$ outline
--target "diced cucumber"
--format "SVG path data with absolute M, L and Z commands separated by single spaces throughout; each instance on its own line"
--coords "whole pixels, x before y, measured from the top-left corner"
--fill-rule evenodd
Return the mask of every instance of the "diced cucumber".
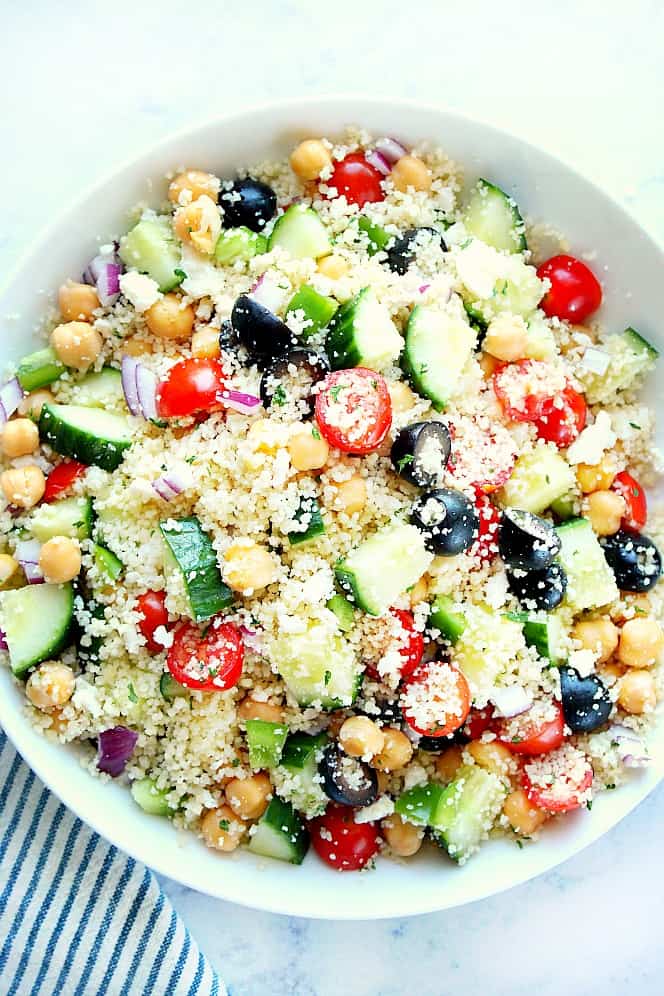
M 95 465 L 112 472 L 119 466 L 132 441 L 132 430 L 127 417 L 95 408 L 90 408 L 76 405 L 45 404 L 42 409 L 39 424 L 40 436 L 58 453 L 89 465 Z
M 358 219 L 358 226 L 359 230 L 365 233 L 368 239 L 368 251 L 369 255 L 373 255 L 379 251 L 385 249 L 394 236 L 378 225 L 370 221 L 368 217 L 362 215 Z
M 653 369 L 659 353 L 647 340 L 632 328 L 628 327 L 624 332 L 610 336 L 599 347 L 610 356 L 608 369 L 601 375 L 586 369 L 580 369 L 578 375 L 584 384 L 587 400 L 592 404 L 611 402 L 617 392 L 638 387 L 643 377 Z
M 280 766 L 273 775 L 281 796 L 288 799 L 295 808 L 311 818 L 324 812 L 329 801 L 322 788 L 322 781 L 318 769 L 319 760 L 329 737 L 324 733 L 312 735 L 297 731 L 288 736 L 282 755 Z
M 505 250 L 511 253 L 518 253 L 527 250 L 524 223 L 516 203 L 513 199 L 497 186 L 484 179 L 480 179 L 470 194 L 462 219 L 467 231 L 485 243 L 499 250 Z
M 404 344 L 403 340 L 394 323 L 386 306 L 378 301 L 372 288 L 366 286 L 353 298 L 338 309 L 327 328 L 326 351 L 333 369 L 345 369 L 355 366 L 363 366 L 373 370 L 381 371 L 397 361 Z
M 289 314 L 299 311 L 303 312 L 308 324 L 301 335 L 305 339 L 326 327 L 337 310 L 338 304 L 333 298 L 320 294 L 312 287 L 305 284 L 300 287 L 289 303 L 286 310 L 286 321 Z
M 463 612 L 457 610 L 455 600 L 449 596 L 439 595 L 432 604 L 428 624 L 439 631 L 444 638 L 455 644 L 466 628 L 466 618 Z
M 355 610 L 353 606 L 343 594 L 336 594 L 326 603 L 326 607 L 336 615 L 338 624 L 342 632 L 348 632 L 355 626 Z
M 550 511 L 560 520 L 565 521 L 578 516 L 580 505 L 577 495 L 570 493 L 554 500 L 550 505 Z
M 499 675 L 505 671 L 507 663 L 515 658 L 524 647 L 525 643 L 521 625 L 484 605 L 477 605 L 468 603 L 465 607 L 466 625 L 454 644 L 453 653 L 453 660 L 459 667 L 468 681 L 474 697 L 480 694 L 484 697 Z
M 395 523 L 379 530 L 363 542 L 335 567 L 336 578 L 343 588 L 351 593 L 358 606 L 369 614 L 377 616 L 383 615 L 400 595 L 419 580 L 431 563 L 433 555 L 426 549 L 423 536 L 415 526 L 404 523 Z
M 93 551 L 94 561 L 101 575 L 105 575 L 106 579 L 111 582 L 115 582 L 121 576 L 124 566 L 114 553 L 100 544 L 94 544 Z
M 181 268 L 181 250 L 173 234 L 169 218 L 161 216 L 153 218 L 149 217 L 141 219 L 134 228 L 120 240 L 119 255 L 126 266 L 147 274 L 158 283 L 161 293 L 167 293 L 179 285 L 186 276 Z
M 469 308 L 485 322 L 504 311 L 527 318 L 535 311 L 543 295 L 543 285 L 537 276 L 535 268 L 525 262 L 520 255 L 504 253 L 473 238 L 469 244 L 462 247 L 455 254 L 457 273 L 461 286 L 462 297 Z
M 28 528 L 34 537 L 43 543 L 56 536 L 63 536 L 75 539 L 84 540 L 91 536 L 93 516 L 92 507 L 92 500 L 88 497 L 73 497 L 63 499 L 56 502 L 42 504 L 34 510 L 29 520 Z
M 464 766 L 457 773 L 454 780 L 443 790 L 431 818 L 431 824 L 434 838 L 455 861 L 463 863 L 478 849 L 480 843 L 488 834 L 501 810 L 507 791 L 500 778 L 486 769 L 475 766 Z
M 167 800 L 168 791 L 158 789 L 155 780 L 149 777 L 145 777 L 132 782 L 131 793 L 135 801 L 143 811 L 151 815 L 165 817 L 172 815 L 173 811 Z
M 395 812 L 405 820 L 418 826 L 430 826 L 444 790 L 443 786 L 436 783 L 428 783 L 414 786 L 401 794 L 395 802 Z
M 286 723 L 276 723 L 259 719 L 248 719 L 245 724 L 250 766 L 254 769 L 271 769 L 279 765 L 283 750 L 289 732 Z
M 545 361 L 551 361 L 558 355 L 558 349 L 554 334 L 545 322 L 541 312 L 537 310 L 529 319 L 527 323 L 527 334 L 525 350 L 525 357 L 536 360 Z
M 16 375 L 22 389 L 27 393 L 49 385 L 59 378 L 65 370 L 65 366 L 57 357 L 54 351 L 50 346 L 29 354 L 21 360 Z
M 189 697 L 190 690 L 175 680 L 170 673 L 164 672 L 160 678 L 159 686 L 162 696 L 166 701 L 171 702 L 173 698 L 182 697 Z
M 32 667 L 57 653 L 66 642 L 73 616 L 74 595 L 72 585 L 68 583 L 61 585 L 50 584 L 30 585 L 23 588 L 6 591 L 0 594 L 0 629 L 4 632 L 9 650 L 10 663 L 14 675 L 21 677 Z
M 417 305 L 411 313 L 406 331 L 403 367 L 416 391 L 430 400 L 437 410 L 442 410 L 458 388 L 459 380 L 474 350 L 478 334 L 461 315 L 455 315 L 426 305 Z
M 290 804 L 274 796 L 250 838 L 248 849 L 256 854 L 300 865 L 304 859 L 309 847 L 309 834 L 303 821 Z
M 318 501 L 314 497 L 302 496 L 294 518 L 302 528 L 288 533 L 288 538 L 291 546 L 303 544 L 317 538 L 325 533 L 325 527 Z
M 296 258 L 318 258 L 330 254 L 332 248 L 328 232 L 316 211 L 301 204 L 292 204 L 276 222 L 269 238 L 268 246 L 270 251 L 278 247 L 283 249 Z
M 300 705 L 304 706 L 320 702 L 323 709 L 333 709 L 352 705 L 356 697 L 361 679 L 361 670 L 354 651 L 339 633 L 332 632 L 320 622 L 312 622 L 303 633 L 283 633 L 273 640 L 270 647 L 270 657 L 289 689 Z
M 563 659 L 562 642 L 565 635 L 565 627 L 561 619 L 553 613 L 543 620 L 529 617 L 528 613 L 507 613 L 507 618 L 522 625 L 524 638 L 527 645 L 535 647 L 540 656 L 548 659 L 554 664 L 559 662 Z
M 88 374 L 76 384 L 73 390 L 72 400 L 75 404 L 101 409 L 127 411 L 120 370 L 110 367 L 104 367 L 101 371 Z
M 561 542 L 561 549 L 557 558 L 565 571 L 568 583 L 565 595 L 565 604 L 577 611 L 604 606 L 616 599 L 619 594 L 614 575 L 606 560 L 601 546 L 589 520 L 582 518 L 575 518 L 555 528 Z
M 214 256 L 216 262 L 221 265 L 229 265 L 239 260 L 246 261 L 255 256 L 267 252 L 268 240 L 263 234 L 255 232 L 248 228 L 242 226 L 237 228 L 224 229 L 220 234 L 215 247 Z
M 233 600 L 231 589 L 223 582 L 215 550 L 209 537 L 203 530 L 195 515 L 175 521 L 171 519 L 159 524 L 165 545 L 165 561 L 169 569 L 177 568 L 181 574 L 187 598 L 191 618 L 198 622 L 206 620 L 229 606 Z
M 555 500 L 567 494 L 574 489 L 576 482 L 574 471 L 560 453 L 552 447 L 545 444 L 538 444 L 532 451 L 518 458 L 511 476 L 499 494 L 500 503 L 505 507 L 513 507 L 539 514 L 549 507 Z

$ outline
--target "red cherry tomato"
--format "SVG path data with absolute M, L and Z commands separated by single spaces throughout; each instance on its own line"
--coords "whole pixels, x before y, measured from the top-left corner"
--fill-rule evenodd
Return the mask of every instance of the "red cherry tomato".
M 547 315 L 577 323 L 582 322 L 599 308 L 602 300 L 602 289 L 596 277 L 584 263 L 572 256 L 563 254 L 554 256 L 539 266 L 536 274 L 541 280 L 546 279 L 552 284 L 540 303 L 540 307 Z
M 363 869 L 378 852 L 381 838 L 375 825 L 371 823 L 355 824 L 354 819 L 354 810 L 350 807 L 334 804 L 330 804 L 323 815 L 315 819 L 309 824 L 312 846 L 321 859 L 334 869 L 342 871 L 351 871 Z
M 433 737 L 447 736 L 463 725 L 470 711 L 471 695 L 467 680 L 460 670 L 450 662 L 434 661 L 420 666 L 401 686 L 400 701 L 403 717 L 411 728 L 418 734 Z
M 316 419 L 321 433 L 330 445 L 344 452 L 364 456 L 376 449 L 384 439 L 390 427 L 392 419 L 391 401 L 386 382 L 380 374 L 363 367 L 332 372 L 322 384 L 316 398 L 315 409 Z
M 563 391 L 559 399 L 553 399 L 548 407 L 547 412 L 534 422 L 539 438 L 554 443 L 560 448 L 565 448 L 571 445 L 586 425 L 587 413 L 587 406 L 583 396 L 568 385 Z
M 168 652 L 167 665 L 172 676 L 178 683 L 193 689 L 207 691 L 224 691 L 236 685 L 242 673 L 244 657 L 244 643 L 238 630 L 232 623 L 223 623 L 219 617 L 213 620 L 203 634 L 198 626 L 190 622 L 181 623 L 174 632 L 173 643 Z
M 345 196 L 348 203 L 356 204 L 361 207 L 366 203 L 382 201 L 386 196 L 381 183 L 383 175 L 367 161 L 363 153 L 351 153 L 335 164 L 331 177 L 326 182 L 327 186 L 336 188 L 338 196 Z
M 505 415 L 513 421 L 535 422 L 548 413 L 553 404 L 553 397 L 546 386 L 551 374 L 549 365 L 541 361 L 529 360 L 522 360 L 515 363 L 504 364 L 497 369 L 492 376 L 492 385 L 497 398 Z
M 458 480 L 460 487 L 469 486 L 482 493 L 488 494 L 498 490 L 511 476 L 516 460 L 517 450 L 511 435 L 505 427 L 499 424 L 489 425 L 486 419 L 462 418 L 455 423 L 449 422 L 450 434 L 453 440 L 452 454 L 447 467 L 448 472 Z
M 635 478 L 624 470 L 616 476 L 611 486 L 612 489 L 622 496 L 626 504 L 626 513 L 621 522 L 621 528 L 626 530 L 639 532 L 645 527 L 647 519 L 647 501 L 645 491 Z
M 499 721 L 495 731 L 499 740 L 511 751 L 516 754 L 532 756 L 548 753 L 560 747 L 564 739 L 564 718 L 561 704 L 555 701 L 547 701 L 533 706 L 529 712 L 512 719 Z M 548 718 L 551 705 L 555 710 L 555 716 Z
M 481 709 L 471 709 L 462 731 L 472 740 L 479 739 L 483 733 L 492 728 L 494 724 L 493 711 L 493 706 L 489 705 Z
M 143 616 L 138 625 L 139 630 L 145 638 L 148 651 L 153 654 L 162 653 L 166 647 L 154 640 L 154 631 L 161 626 L 168 628 L 169 624 L 168 612 L 165 605 L 166 592 L 149 590 L 137 598 L 137 611 Z
M 398 642 L 398 651 L 402 661 L 400 672 L 402 678 L 409 677 L 420 663 L 424 652 L 424 638 L 422 633 L 415 629 L 414 617 L 409 611 L 400 609 L 391 609 L 390 614 L 397 619 L 403 632 L 394 640 Z M 366 667 L 366 672 L 373 680 L 380 681 L 381 675 L 373 664 L 369 663 Z M 389 645 L 393 642 L 392 633 L 385 649 L 389 649 Z
M 521 775 L 523 788 L 530 802 L 535 806 L 550 813 L 568 812 L 578 808 L 586 802 L 584 795 L 592 785 L 594 774 L 591 764 L 581 751 L 571 747 L 567 747 L 559 751 L 552 752 L 542 759 L 524 765 Z
M 50 472 L 46 480 L 45 490 L 43 498 L 43 502 L 52 502 L 62 497 L 71 488 L 75 481 L 84 475 L 88 466 L 75 460 L 69 460 L 58 465 Z
M 479 522 L 478 536 L 469 552 L 471 556 L 477 558 L 483 563 L 490 563 L 498 553 L 498 530 L 501 519 L 501 512 L 484 492 L 479 492 L 476 497 L 475 506 Z
M 219 394 L 224 388 L 224 369 L 217 359 L 201 359 L 193 358 L 180 361 L 171 368 L 163 381 L 159 384 L 157 394 L 157 404 L 159 416 L 164 418 L 189 416 L 202 411 L 209 412 L 224 408 Z

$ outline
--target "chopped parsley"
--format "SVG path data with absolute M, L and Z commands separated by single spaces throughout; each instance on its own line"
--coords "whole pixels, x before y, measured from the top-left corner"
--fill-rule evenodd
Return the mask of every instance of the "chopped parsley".
M 190 456 L 184 459 L 187 464 L 192 464 L 196 461 L 196 456 Z
M 219 822 L 219 828 L 223 831 L 228 832 L 230 829 L 230 825 L 229 821 L 225 819 L 221 819 Z
M 319 430 L 316 426 L 312 426 L 312 437 L 317 440 L 321 440 L 321 435 Z
M 332 672 L 328 670 L 326 670 L 324 674 L 324 684 L 327 688 L 332 678 Z
M 279 406 L 285 405 L 287 401 L 287 394 L 283 386 L 284 385 L 279 384 L 273 395 L 272 399 L 273 403 Z
M 401 472 L 403 469 L 414 461 L 414 454 L 407 454 L 400 458 L 397 462 L 398 470 Z
M 339 398 L 339 393 L 344 389 L 345 385 L 336 385 L 330 388 L 330 394 L 334 402 L 337 402 Z
M 642 427 L 636 423 L 631 421 L 627 424 L 629 424 L 629 426 L 635 429 L 641 431 Z
M 129 682 L 128 687 L 128 697 L 131 702 L 135 704 L 139 701 L 132 682 Z

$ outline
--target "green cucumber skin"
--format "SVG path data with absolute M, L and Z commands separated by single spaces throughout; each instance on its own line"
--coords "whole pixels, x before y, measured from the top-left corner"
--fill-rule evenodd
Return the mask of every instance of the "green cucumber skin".
M 95 544 L 93 550 L 93 554 L 97 568 L 105 575 L 109 581 L 116 582 L 123 572 L 124 566 L 114 553 L 105 547 L 99 544 Z
M 370 289 L 365 287 L 353 298 L 340 306 L 329 324 L 328 328 L 325 348 L 333 370 L 345 369 L 362 365 L 363 357 L 356 343 L 354 325 L 355 315 L 358 307 Z
M 125 452 L 131 445 L 131 439 L 109 441 L 93 437 L 84 430 L 69 425 L 59 417 L 56 408 L 67 410 L 68 406 L 54 406 L 44 404 L 39 421 L 40 436 L 60 455 L 68 456 L 88 465 L 94 465 L 111 472 L 117 469 L 122 462 Z
M 258 823 L 259 830 L 262 826 L 269 828 L 273 834 L 280 838 L 289 854 L 289 858 L 279 857 L 270 851 L 269 847 L 263 847 L 263 842 L 258 832 L 250 839 L 249 850 L 265 856 L 288 861 L 293 864 L 301 865 L 309 848 L 309 833 L 303 821 L 292 806 L 275 795 Z
M 463 614 L 452 610 L 454 601 L 447 596 L 439 596 L 432 605 L 429 620 L 429 624 L 440 631 L 443 636 L 453 644 L 459 639 L 465 630 L 467 622 Z
M 659 357 L 659 352 L 654 346 L 632 327 L 627 327 L 624 332 L 623 335 L 630 343 L 637 352 L 646 352 L 653 360 Z
M 63 623 L 50 640 L 45 639 L 39 650 L 28 657 L 17 657 L 17 653 L 12 647 L 14 636 L 9 625 L 3 626 L 7 636 L 11 668 L 15 677 L 21 678 L 34 666 L 46 660 L 60 652 L 67 643 L 73 618 L 74 598 L 74 592 L 71 583 L 63 585 L 49 585 L 29 586 L 25 588 L 12 590 L 6 593 L 12 609 L 12 616 L 15 615 L 21 602 L 33 598 L 33 592 L 42 592 L 47 589 L 57 588 L 63 593 L 62 608 Z M 39 599 L 39 593 L 35 597 Z
M 131 794 L 135 801 L 143 811 L 150 815 L 165 817 L 170 816 L 173 811 L 168 803 L 166 799 L 167 791 L 157 789 L 154 779 L 146 777 L 133 782 L 131 786 Z
M 20 385 L 24 391 L 28 393 L 47 386 L 57 380 L 65 370 L 65 366 L 58 359 L 54 351 L 50 346 L 28 355 L 21 360 L 16 375 Z
M 336 615 L 340 630 L 343 632 L 348 632 L 355 626 L 355 609 L 344 595 L 340 594 L 336 594 L 327 602 L 326 607 Z
M 247 261 L 256 255 L 263 254 L 267 251 L 268 241 L 264 235 L 256 233 L 245 227 L 241 226 L 237 228 L 222 230 L 216 244 L 214 254 L 215 261 L 221 265 L 229 265 L 239 260 Z
M 313 735 L 299 732 L 289 734 L 284 746 L 281 758 L 281 766 L 293 771 L 302 770 L 306 765 L 312 754 L 322 749 L 328 743 L 328 736 L 324 733 Z
M 507 246 L 500 244 L 495 248 L 504 249 L 510 252 L 522 252 L 528 249 L 523 219 L 514 199 L 499 187 L 484 178 L 480 178 L 472 194 L 467 210 L 471 207 L 473 197 L 482 198 L 481 191 L 486 191 L 485 196 L 500 198 L 504 205 L 504 211 L 511 216 L 512 230 L 512 239 L 513 245 Z M 489 245 L 493 244 L 486 234 L 480 234 L 479 237 Z M 468 228 L 471 234 L 475 234 L 472 228 Z
M 327 231 L 316 211 L 301 204 L 292 204 L 276 221 L 268 240 L 268 252 L 277 247 L 283 248 L 295 258 L 312 258 L 316 259 L 329 254 L 332 248 Z
M 250 765 L 254 770 L 263 769 L 269 769 L 279 766 L 285 742 L 288 736 L 288 726 L 284 723 L 278 723 L 257 719 L 250 720 L 245 723 Z
M 346 569 L 341 565 L 337 565 L 334 570 L 336 580 L 339 585 L 350 597 L 349 602 L 368 614 L 377 614 L 363 599 L 358 586 L 356 577 L 353 571 Z
M 289 542 L 291 546 L 301 545 L 317 538 L 325 533 L 325 527 L 320 508 L 317 501 L 313 498 L 305 499 L 301 500 L 299 508 L 294 517 L 299 521 L 306 514 L 309 518 L 309 524 L 306 530 L 302 531 L 293 531 L 288 534 Z
M 189 697 L 190 693 L 189 689 L 177 682 L 168 672 L 164 672 L 160 677 L 159 686 L 160 692 L 162 696 L 166 701 L 171 702 L 174 698 L 183 697 L 181 698 Z
M 286 310 L 286 318 L 290 313 L 300 310 L 311 323 L 301 335 L 304 340 L 327 326 L 338 309 L 337 302 L 331 298 L 320 294 L 307 284 L 301 286 L 289 303 Z
M 194 516 L 178 520 L 178 529 L 168 529 L 165 522 L 160 524 L 160 530 L 166 544 L 183 576 L 186 589 L 194 620 L 198 622 L 205 621 L 232 604 L 233 596 L 231 589 L 223 582 L 215 551 L 209 538 L 201 528 L 197 518 Z M 189 579 L 193 571 L 195 576 Z
M 147 274 L 158 283 L 160 293 L 167 293 L 175 289 L 185 279 L 185 275 L 180 269 L 181 252 L 174 238 L 169 219 L 162 217 L 156 218 L 143 218 L 120 241 L 119 256 L 128 268 Z
M 56 536 L 64 536 L 75 539 L 82 540 L 90 538 L 93 524 L 93 512 L 92 499 L 88 497 L 82 498 L 65 498 L 55 502 L 38 506 L 30 519 L 29 530 L 36 539 L 43 543 Z
M 360 672 L 353 676 L 353 683 L 350 692 L 350 703 L 338 697 L 322 696 L 321 701 L 322 708 L 326 711 L 333 711 L 337 709 L 348 708 L 352 707 L 356 700 L 363 682 L 364 673 Z

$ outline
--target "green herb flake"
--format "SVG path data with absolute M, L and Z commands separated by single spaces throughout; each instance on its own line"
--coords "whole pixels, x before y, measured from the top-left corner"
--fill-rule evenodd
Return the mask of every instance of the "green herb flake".
M 317 440 L 321 440 L 321 435 L 319 429 L 315 426 L 313 426 L 311 432 L 313 438 Z
M 398 460 L 397 464 L 399 472 L 403 471 L 403 469 L 414 461 L 414 455 L 410 454 L 407 454 Z
M 218 824 L 220 829 L 225 832 L 228 832 L 230 829 L 230 825 L 229 821 L 225 819 L 221 819 Z
M 129 682 L 128 687 L 128 697 L 131 702 L 135 704 L 139 701 L 132 682 Z
M 324 684 L 327 688 L 332 678 L 332 672 L 328 670 L 326 670 L 324 676 Z
M 237 767 L 239 766 L 241 762 L 239 758 L 237 757 L 232 760 L 232 767 Z
M 190 465 L 196 462 L 196 456 L 192 456 L 185 458 L 185 462 Z
M 273 403 L 278 406 L 282 406 L 286 404 L 287 400 L 287 394 L 283 386 L 284 385 L 279 384 L 273 395 L 272 400 Z
M 519 849 L 523 849 L 524 845 L 522 840 L 520 838 L 516 838 L 516 843 L 519 848 Z
M 641 431 L 642 427 L 636 423 L 632 421 L 628 422 L 629 426 L 636 430 Z
M 339 398 L 339 393 L 343 390 L 345 385 L 336 385 L 330 388 L 330 394 L 334 402 L 337 402 Z

